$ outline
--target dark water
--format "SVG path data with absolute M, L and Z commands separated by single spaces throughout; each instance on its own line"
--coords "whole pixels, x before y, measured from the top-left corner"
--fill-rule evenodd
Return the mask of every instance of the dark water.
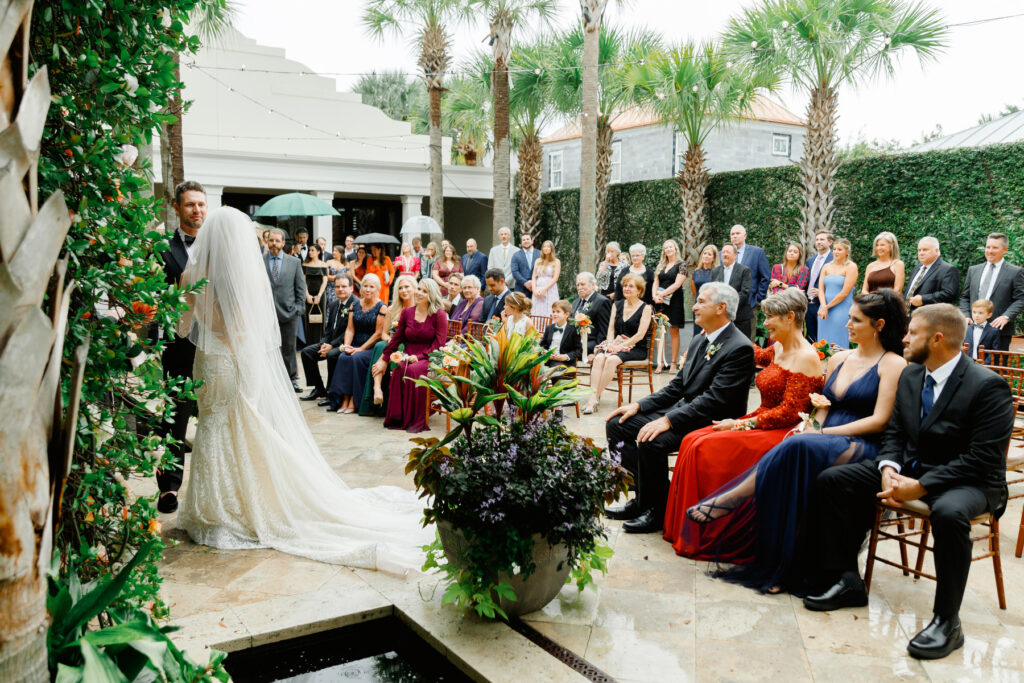
M 231 653 L 224 663 L 234 681 L 241 683 L 259 683 L 277 681 L 289 681 L 295 683 L 326 683 L 330 681 L 350 681 L 372 683 L 462 682 L 471 680 L 405 625 L 393 617 L 364 623 Z

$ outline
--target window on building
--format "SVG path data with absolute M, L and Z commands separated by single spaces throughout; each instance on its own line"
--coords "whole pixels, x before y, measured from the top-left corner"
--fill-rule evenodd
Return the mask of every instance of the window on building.
M 611 164 L 610 183 L 619 183 L 621 179 L 622 145 L 621 139 L 620 141 L 613 141 L 610 162 Z
M 674 175 L 678 175 L 684 167 L 685 161 L 685 154 L 688 147 L 684 133 L 678 130 L 675 134 L 675 153 L 673 171 Z
M 548 160 L 549 169 L 548 190 L 554 190 L 563 188 L 563 151 L 549 153 Z
M 790 157 L 791 136 L 787 134 L 773 134 L 772 153 L 775 156 L 781 156 Z

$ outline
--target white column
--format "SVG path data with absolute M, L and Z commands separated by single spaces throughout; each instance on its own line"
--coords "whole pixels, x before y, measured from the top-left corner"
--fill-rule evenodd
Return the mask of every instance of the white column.
M 402 203 L 402 220 L 403 224 L 412 217 L 422 215 L 421 205 L 422 207 L 423 196 L 405 195 L 401 195 L 400 199 Z
M 222 207 L 222 198 L 224 186 L 218 185 L 202 184 L 206 192 L 207 205 L 208 211 Z
M 326 253 L 322 258 L 329 261 L 331 255 L 333 232 L 333 216 L 314 216 L 313 221 L 314 229 L 313 242 L 323 236 L 326 240 Z M 315 196 L 333 206 L 334 192 L 316 191 Z

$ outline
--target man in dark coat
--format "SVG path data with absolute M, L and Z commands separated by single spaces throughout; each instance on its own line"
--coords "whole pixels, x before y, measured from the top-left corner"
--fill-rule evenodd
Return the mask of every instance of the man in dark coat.
M 1001 233 L 991 233 L 987 239 L 985 249 L 986 263 L 973 266 L 969 268 L 960 299 L 960 308 L 966 323 L 970 324 L 972 303 L 980 299 L 987 299 L 992 302 L 994 309 L 989 324 L 1000 331 L 1000 350 L 1008 350 L 1015 328 L 1015 318 L 1024 308 L 1024 269 L 1008 262 L 1004 259 L 1009 247 L 1008 237 Z
M 740 298 L 734 324 L 751 340 L 753 336 L 753 311 L 749 296 L 752 288 L 752 277 L 750 269 L 737 261 L 737 253 L 733 244 L 724 244 L 720 253 L 722 265 L 718 266 L 712 270 L 711 281 L 725 282 L 738 292 Z
M 300 400 L 308 401 L 327 398 L 327 391 L 319 372 L 319 362 L 325 359 L 327 363 L 327 386 L 329 386 L 339 357 L 352 307 L 359 301 L 353 294 L 353 281 L 349 275 L 337 275 L 334 284 L 336 296 L 328 303 L 322 337 L 318 340 L 302 349 L 300 353 L 306 384 L 311 389 L 308 395 L 302 396 Z M 319 401 L 325 405 L 327 401 Z
M 587 355 L 594 354 L 595 345 L 605 340 L 610 320 L 612 305 L 610 300 L 598 292 L 596 278 L 592 273 L 584 271 L 579 274 L 576 279 L 576 284 L 578 296 L 573 302 L 570 314 L 570 322 L 578 313 L 588 316 L 593 324 L 587 335 Z
M 939 242 L 936 238 L 928 236 L 921 239 L 918 243 L 917 251 L 919 264 L 913 271 L 908 279 L 904 298 L 911 312 L 920 306 L 938 303 L 947 303 L 954 304 L 958 301 L 959 281 L 959 273 L 956 267 L 946 262 L 941 258 Z

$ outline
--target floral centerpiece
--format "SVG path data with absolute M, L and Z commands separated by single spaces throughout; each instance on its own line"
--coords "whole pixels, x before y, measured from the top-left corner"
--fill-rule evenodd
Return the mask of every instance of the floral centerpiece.
M 432 375 L 414 381 L 430 389 L 456 425 L 444 438 L 415 438 L 407 469 L 427 503 L 424 523 L 438 522 L 438 540 L 423 549 L 428 553 L 424 569 L 436 568 L 445 573 L 447 586 L 442 603 L 474 608 L 481 616 L 505 618 L 537 609 L 551 600 L 565 583 L 575 578 L 580 591 L 592 581 L 591 570 L 604 571 L 612 550 L 601 543 L 607 532 L 599 523 L 602 506 L 615 500 L 628 486 L 629 476 L 616 459 L 588 439 L 569 432 L 554 409 L 580 400 L 587 392 L 559 373 L 565 368 L 545 366 L 554 351 L 540 348 L 536 331 L 510 335 L 503 329 L 483 340 L 468 338 L 460 345 L 449 345 L 431 364 Z

